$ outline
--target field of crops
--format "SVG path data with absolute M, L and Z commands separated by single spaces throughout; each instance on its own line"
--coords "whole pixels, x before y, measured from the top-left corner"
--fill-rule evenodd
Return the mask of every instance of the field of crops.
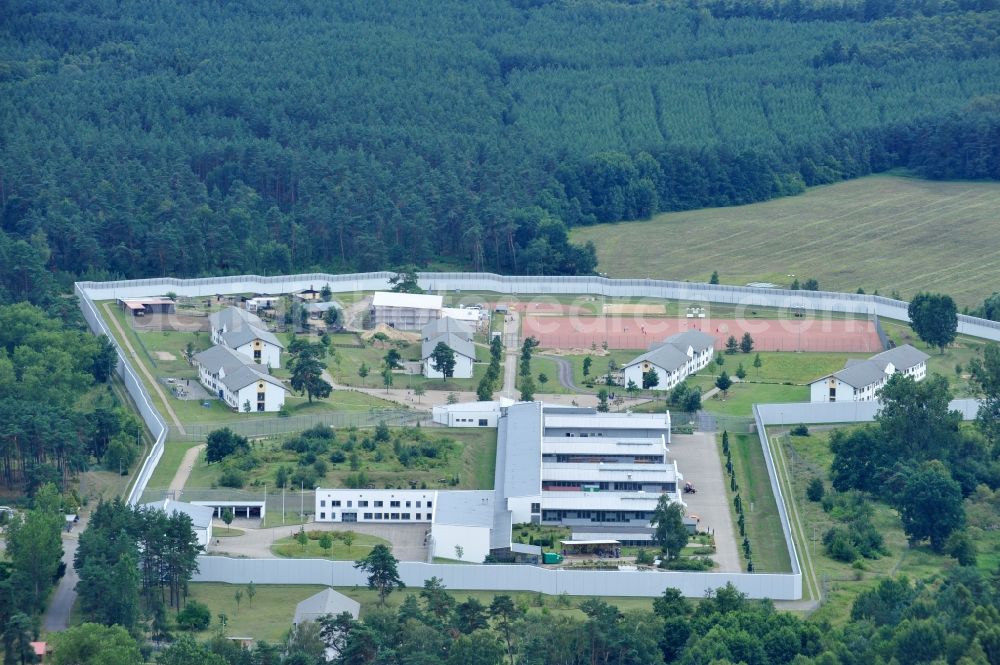
M 821 288 L 854 292 L 858 287 L 888 295 L 895 289 L 906 299 L 921 289 L 950 293 L 960 305 L 978 305 L 1000 283 L 1000 230 L 995 221 L 1000 199 L 1000 184 L 981 182 L 935 182 L 890 175 L 880 175 L 813 189 L 802 195 L 753 205 L 664 214 L 646 222 L 598 225 L 573 230 L 573 241 L 593 241 L 597 247 L 599 270 L 615 277 L 642 277 L 707 281 L 713 270 L 718 270 L 722 283 L 742 285 L 755 280 L 787 285 L 794 279 L 818 278 Z

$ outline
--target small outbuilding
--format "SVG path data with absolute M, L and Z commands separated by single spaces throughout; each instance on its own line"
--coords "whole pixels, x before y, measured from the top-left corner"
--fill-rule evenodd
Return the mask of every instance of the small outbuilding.
M 163 297 L 151 297 L 147 298 L 137 298 L 119 299 L 119 304 L 123 311 L 134 317 L 140 317 L 150 314 L 173 314 L 176 310 L 176 305 L 174 301 L 169 298 Z
M 186 514 L 191 518 L 193 530 L 200 546 L 206 547 L 212 538 L 212 528 L 213 508 L 206 506 L 202 506 L 170 499 L 165 499 L 161 501 L 143 504 L 143 508 L 150 510 L 163 510 L 168 516 L 180 513 Z

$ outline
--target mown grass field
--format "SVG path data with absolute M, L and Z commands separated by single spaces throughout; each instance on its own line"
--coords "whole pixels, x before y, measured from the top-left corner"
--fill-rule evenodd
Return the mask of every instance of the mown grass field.
M 293 536 L 277 540 L 271 547 L 272 553 L 282 558 L 301 558 L 343 560 L 357 560 L 366 557 L 375 545 L 380 545 L 392 546 L 387 540 L 372 535 L 355 533 L 351 546 L 347 546 L 343 540 L 336 538 L 332 538 L 332 547 L 328 550 L 324 550 L 320 545 L 319 539 L 308 538 L 304 548 Z M 331 532 L 331 536 L 339 534 Z
M 960 305 L 977 305 L 1000 283 L 1000 232 L 995 212 L 1000 206 L 1000 184 L 983 182 L 933 182 L 895 175 L 879 175 L 812 189 L 801 195 L 745 206 L 662 214 L 648 221 L 601 225 L 574 229 L 570 237 L 576 242 L 593 241 L 597 248 L 599 270 L 613 277 L 653 278 L 704 281 L 717 269 L 722 283 L 739 285 L 758 280 L 787 286 L 795 274 L 799 279 L 816 278 L 824 289 L 852 292 L 859 287 L 886 295 L 895 289 L 906 299 L 923 289 L 950 293 Z
M 730 434 L 730 447 L 739 493 L 743 503 L 746 534 L 751 544 L 753 561 L 757 572 L 791 572 L 790 558 L 785 542 L 774 496 L 758 437 L 754 434 Z M 726 489 L 739 555 L 745 570 L 746 563 L 742 548 L 742 539 L 738 532 L 736 512 L 733 503 L 734 494 L 729 483 L 728 474 L 724 472 Z M 717 436 L 720 459 L 725 459 L 721 446 L 722 433 Z
M 226 636 L 245 636 L 273 643 L 284 639 L 291 626 L 296 604 L 326 588 L 319 585 L 256 585 L 256 594 L 251 605 L 246 593 L 246 585 L 235 585 L 219 583 L 191 583 L 189 587 L 188 600 L 196 600 L 208 606 L 211 612 L 211 623 L 208 629 L 194 635 L 201 640 L 208 639 L 219 630 L 219 613 L 227 616 Z M 234 595 L 239 590 L 244 594 L 238 608 Z

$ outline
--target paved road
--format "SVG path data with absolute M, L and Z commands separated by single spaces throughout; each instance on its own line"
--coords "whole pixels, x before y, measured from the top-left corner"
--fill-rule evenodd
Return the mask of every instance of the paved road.
M 382 524 L 360 523 L 351 524 L 314 522 L 304 525 L 306 530 L 349 531 L 377 536 L 391 542 L 394 556 L 403 561 L 427 561 L 427 548 L 424 544 L 424 537 L 431 527 L 427 524 Z M 274 541 L 297 533 L 300 527 L 296 525 L 262 529 L 245 528 L 244 536 L 218 538 L 208 546 L 208 553 L 219 555 L 229 555 L 254 558 L 277 558 L 270 549 Z M 232 526 L 243 528 L 240 520 L 236 520 Z
M 505 317 L 503 340 L 505 350 L 503 396 L 510 399 L 515 399 L 515 389 L 517 362 L 519 354 L 519 332 L 520 326 L 518 313 L 512 310 Z
M 558 379 L 561 385 L 575 393 L 588 394 L 586 391 L 574 383 L 573 370 L 572 364 L 564 358 L 548 355 L 540 355 L 556 363 L 558 371 Z
M 676 459 L 685 480 L 694 484 L 698 490 L 696 494 L 682 494 L 682 499 L 688 506 L 687 513 L 700 516 L 699 530 L 713 530 L 715 535 L 716 553 L 713 558 L 718 565 L 717 570 L 723 572 L 740 572 L 741 568 L 734 527 L 731 519 L 722 468 L 714 433 L 697 433 L 692 435 L 673 435 L 669 456 Z
M 66 565 L 66 573 L 59 581 L 43 620 L 43 632 L 47 633 L 65 631 L 69 626 L 70 614 L 76 599 L 76 588 L 78 577 L 73 566 L 75 554 L 77 550 L 79 535 L 86 527 L 87 517 L 82 515 L 80 521 L 69 533 L 63 532 L 62 538 L 64 553 L 62 560 Z
M 148 379 L 148 385 L 159 396 L 168 415 L 181 435 L 187 434 L 185 429 L 172 408 L 158 381 L 152 375 L 147 368 L 145 363 L 140 360 L 127 335 L 110 308 L 111 303 L 107 302 L 103 304 L 106 314 L 105 320 L 110 321 L 119 333 L 119 337 L 123 342 L 134 361 L 132 365 L 137 368 Z

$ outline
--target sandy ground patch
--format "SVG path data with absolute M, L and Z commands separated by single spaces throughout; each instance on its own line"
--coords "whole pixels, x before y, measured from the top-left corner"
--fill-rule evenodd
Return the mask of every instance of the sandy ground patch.
M 666 314 L 665 305 L 661 304 L 604 304 L 602 308 L 603 314 Z
M 420 334 L 417 332 L 401 331 L 384 324 L 380 324 L 372 330 L 363 332 L 360 335 L 366 342 L 371 340 L 374 335 L 378 333 L 383 333 L 391 340 L 399 340 L 413 342 L 420 340 Z
M 547 349 L 545 352 L 546 355 L 557 356 L 567 356 L 588 355 L 597 357 L 601 357 L 609 355 L 609 351 L 599 347 L 597 349 L 583 348 L 561 348 Z
M 166 351 L 155 351 L 154 354 L 158 360 L 165 361 L 173 361 L 177 359 L 173 353 Z

